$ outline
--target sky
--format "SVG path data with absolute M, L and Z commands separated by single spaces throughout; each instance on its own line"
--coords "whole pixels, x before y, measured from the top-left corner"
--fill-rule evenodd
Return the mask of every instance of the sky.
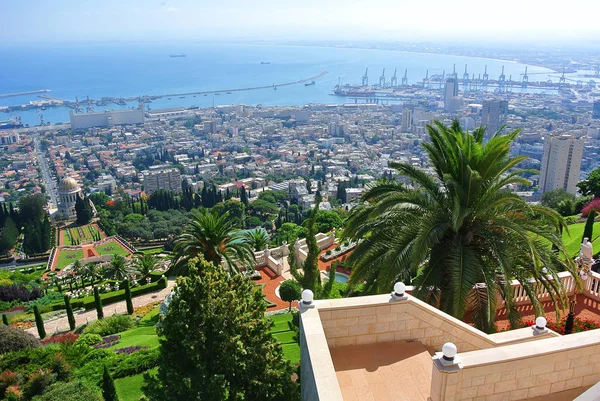
M 0 44 L 4 42 L 107 41 L 206 40 L 371 40 L 404 41 L 461 39 L 482 42 L 487 40 L 530 41 L 560 39 L 570 41 L 600 38 L 600 26 L 597 22 L 600 6 L 599 0 L 502 0 L 498 1 L 464 0 L 209 0 L 0 0 Z

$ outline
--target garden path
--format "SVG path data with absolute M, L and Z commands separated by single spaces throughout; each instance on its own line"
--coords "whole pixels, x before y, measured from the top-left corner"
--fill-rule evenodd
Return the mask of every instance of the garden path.
M 176 284 L 175 279 L 169 279 L 167 288 L 142 295 L 132 299 L 134 308 L 140 307 L 158 301 L 162 301 L 171 291 Z M 56 332 L 69 330 L 68 320 L 66 315 L 56 319 L 50 320 L 44 322 L 45 327 L 48 337 Z M 120 314 L 127 313 L 126 303 L 123 299 L 123 301 L 104 306 L 103 309 L 105 318 L 116 314 Z M 95 309 L 75 313 L 76 326 L 79 326 L 87 322 L 91 322 L 97 320 L 97 314 Z M 35 326 L 25 330 L 38 338 L 37 328 Z

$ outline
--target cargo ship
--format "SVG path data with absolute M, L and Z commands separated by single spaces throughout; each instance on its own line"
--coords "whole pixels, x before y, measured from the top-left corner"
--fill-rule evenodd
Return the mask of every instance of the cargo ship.
M 170 57 L 173 58 L 186 57 L 186 55 L 184 54 L 171 54 Z
M 20 119 L 12 119 L 10 120 L 0 121 L 0 129 L 8 129 L 19 128 L 23 127 L 23 124 L 22 124 Z
M 315 81 L 310 81 L 312 82 L 305 83 L 305 86 L 308 86 L 315 85 Z

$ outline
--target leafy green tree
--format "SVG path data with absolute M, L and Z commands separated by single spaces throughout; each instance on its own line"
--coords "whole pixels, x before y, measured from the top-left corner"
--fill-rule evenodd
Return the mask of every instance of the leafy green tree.
M 564 201 L 570 201 L 574 202 L 576 198 L 575 195 L 569 193 L 563 189 L 554 189 L 556 190 L 546 191 L 542 196 L 541 201 L 542 205 L 546 206 L 558 211 L 559 205 Z
M 278 209 L 276 205 L 266 201 L 258 199 L 253 202 L 249 207 L 250 211 L 260 217 L 264 217 L 268 215 L 277 213 Z
M 318 210 L 315 222 L 317 232 L 324 233 L 330 232 L 333 229 L 342 227 L 343 221 L 339 214 L 333 211 L 323 210 Z
M 89 195 L 89 199 L 93 202 L 97 210 L 98 209 L 105 208 L 107 207 L 106 203 L 112 199 L 104 192 L 100 191 L 99 192 L 95 192 Z
M 257 252 L 264 250 L 267 245 L 269 241 L 269 237 L 268 234 L 264 228 L 255 228 L 257 229 L 246 230 L 243 235 L 250 244 L 253 250 Z
M 206 260 L 217 265 L 223 264 L 226 269 L 232 273 L 239 272 L 239 265 L 252 268 L 255 261 L 254 254 L 250 243 L 244 236 L 242 231 L 236 228 L 228 213 L 220 214 L 215 210 L 202 209 L 193 213 L 192 218 L 185 230 L 175 241 L 174 254 L 174 273 L 179 274 L 186 274 L 187 259 L 202 256 Z
M 134 311 L 134 307 L 133 305 L 131 291 L 129 281 L 128 279 L 127 279 L 123 281 L 124 286 L 126 305 L 128 315 L 132 315 Z
M 242 202 L 234 200 L 227 200 L 217 204 L 212 208 L 217 210 L 218 214 L 229 213 L 229 218 L 234 220 L 235 226 L 242 228 L 246 227 L 246 207 Z
M 46 336 L 46 331 L 45 331 L 43 319 L 39 310 L 38 305 L 34 305 L 33 309 L 36 325 L 40 339 L 44 339 Z
M 564 200 L 560 201 L 555 210 L 562 216 L 570 216 L 574 214 L 575 214 L 575 202 L 570 199 L 566 199 L 568 200 Z
M 390 291 L 396 281 L 412 282 L 415 287 L 413 294 L 461 320 L 470 313 L 477 327 L 489 333 L 494 330 L 497 293 L 505 301 L 511 323 L 515 327 L 520 317 L 513 300 L 512 278 L 519 281 L 529 297 L 536 315 L 543 315 L 543 308 L 536 296 L 539 286 L 530 279 L 534 279 L 548 292 L 557 309 L 565 306 L 565 292 L 557 273 L 566 270 L 574 274 L 574 265 L 566 253 L 559 230 L 565 223 L 556 212 L 544 206 L 528 204 L 517 195 L 503 189 L 509 184 L 528 184 L 517 167 L 526 157 L 510 157 L 510 147 L 520 131 L 503 134 L 496 133 L 484 143 L 484 128 L 479 128 L 470 133 L 464 131 L 456 120 L 449 128 L 438 122 L 427 128 L 431 141 L 423 143 L 435 175 L 431 176 L 409 164 L 390 163 L 411 185 L 383 180 L 371 187 L 362 197 L 362 203 L 353 210 L 347 222 L 344 237 L 360 240 L 349 260 L 352 266 L 350 288 L 366 282 L 366 291 L 377 292 Z M 549 244 L 559 251 L 551 251 Z
M 76 323 L 71 303 L 70 304 L 70 299 L 69 295 L 65 294 L 64 297 L 64 301 L 68 320 L 69 326 L 71 331 L 75 330 L 76 326 Z
M 105 401 L 117 401 L 119 400 L 113 378 L 112 377 L 106 365 L 104 365 L 103 377 L 102 390 L 102 394 Z
M 97 287 L 94 287 L 93 291 L 95 303 L 97 314 L 98 319 L 103 319 L 104 317 L 102 301 Z
M 582 238 L 582 243 L 584 238 L 588 238 L 591 241 L 593 241 L 593 235 L 595 219 L 597 213 L 595 209 L 592 209 L 588 214 Z
M 15 223 L 11 217 L 7 216 L 1 231 L 0 232 L 0 255 L 9 252 L 14 246 L 17 240 L 19 233 L 18 229 Z
M 300 285 L 297 281 L 293 280 L 286 280 L 280 285 L 279 289 L 279 293 L 282 300 L 289 303 L 289 311 L 291 311 L 292 302 L 300 299 L 302 289 Z
M 588 174 L 587 178 L 585 180 L 581 181 L 577 184 L 579 191 L 582 195 L 592 195 L 597 198 L 600 197 L 600 166 Z
M 93 216 L 93 212 L 88 198 L 83 198 L 80 196 L 76 196 L 75 210 L 77 218 L 76 219 L 77 224 L 84 225 L 90 223 Z
M 177 291 L 157 331 L 160 338 L 160 351 L 158 373 L 154 376 L 148 374 L 144 376 L 145 384 L 142 389 L 150 401 L 190 400 L 232 401 L 236 400 L 299 401 L 298 385 L 292 380 L 293 368 L 284 358 L 281 348 L 270 332 L 272 322 L 265 316 L 266 304 L 260 291 L 256 291 L 251 280 L 241 275 L 230 275 L 225 270 L 205 261 L 194 258 L 188 261 L 190 276 L 178 278 Z
M 301 285 L 303 289 L 310 289 L 318 296 L 321 289 L 320 273 L 318 267 L 318 259 L 320 252 L 315 235 L 317 234 L 315 225 L 320 203 L 318 199 L 313 209 L 311 216 L 308 220 L 306 230 L 307 230 L 306 243 L 308 250 L 308 254 L 302 266 L 303 273 L 300 273 L 297 268 L 296 264 L 290 265 L 290 271 L 293 276 Z
M 42 194 L 38 194 L 20 198 L 18 203 L 19 209 L 17 225 L 22 226 L 36 222 L 40 222 L 46 214 L 45 208 L 46 204 L 46 197 Z
M 105 276 L 113 279 L 121 281 L 125 279 L 132 270 L 128 267 L 126 259 L 122 255 L 114 254 L 111 263 L 105 267 L 104 272 Z

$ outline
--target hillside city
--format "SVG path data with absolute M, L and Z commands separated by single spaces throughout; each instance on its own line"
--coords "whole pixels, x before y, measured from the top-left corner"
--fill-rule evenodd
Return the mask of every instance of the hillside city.
M 599 400 L 600 384 L 600 270 L 600 91 L 594 81 L 567 83 L 562 80 L 538 92 L 525 80 L 488 90 L 455 74 L 412 85 L 390 81 L 356 86 L 337 84 L 333 95 L 348 97 L 348 103 L 293 106 L 231 105 L 155 108 L 142 96 L 137 108 L 70 113 L 69 123 L 11 127 L 0 132 L 0 401 L 103 401 L 215 400 L 340 401 L 401 399 L 422 401 Z M 34 107 L 63 107 L 41 102 Z

